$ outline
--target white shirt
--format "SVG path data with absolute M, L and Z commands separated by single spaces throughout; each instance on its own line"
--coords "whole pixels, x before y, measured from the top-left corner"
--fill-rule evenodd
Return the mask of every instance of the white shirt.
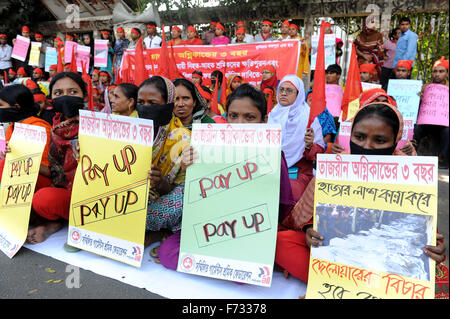
M 0 69 L 7 69 L 12 67 L 11 61 L 12 47 L 8 44 L 3 45 L 5 46 L 0 45 Z
M 161 46 L 162 40 L 159 36 L 156 35 L 152 37 L 148 36 L 147 35 L 144 39 L 144 43 L 147 49 L 152 48 L 158 48 Z
M 254 42 L 254 38 L 253 36 L 249 34 L 245 34 L 244 40 L 242 40 L 246 43 L 250 43 Z M 234 37 L 231 42 L 232 43 L 236 43 L 236 37 Z

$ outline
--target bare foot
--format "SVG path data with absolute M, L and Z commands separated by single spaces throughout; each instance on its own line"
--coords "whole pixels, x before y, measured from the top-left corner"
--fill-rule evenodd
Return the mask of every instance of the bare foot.
M 63 223 L 58 221 L 47 221 L 35 227 L 29 229 L 28 232 L 26 242 L 30 244 L 35 244 L 40 243 L 44 241 L 52 234 L 58 231 L 63 227 Z

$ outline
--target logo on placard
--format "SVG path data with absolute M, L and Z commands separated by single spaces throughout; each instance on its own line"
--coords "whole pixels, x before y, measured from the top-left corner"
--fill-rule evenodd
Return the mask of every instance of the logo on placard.
M 142 255 L 140 247 L 136 246 L 134 246 L 133 249 L 132 255 L 134 256 L 134 260 L 140 262 L 142 257 Z
M 185 255 L 182 260 L 181 265 L 181 267 L 184 269 L 182 270 L 190 271 L 194 268 L 195 262 L 194 257 L 191 255 Z
M 78 242 L 79 242 L 79 241 L 81 237 L 80 233 L 76 230 L 73 230 L 71 234 L 71 237 L 73 241 Z
M 263 268 L 259 267 L 260 271 L 258 277 L 261 278 L 261 282 L 262 284 L 269 285 L 271 280 L 270 271 L 270 270 L 267 266 L 263 266 Z

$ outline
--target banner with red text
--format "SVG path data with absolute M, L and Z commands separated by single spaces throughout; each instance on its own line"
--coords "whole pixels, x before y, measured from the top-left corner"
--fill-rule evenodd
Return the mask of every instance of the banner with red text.
M 438 165 L 437 157 L 419 156 L 378 156 L 319 154 L 317 161 L 314 202 L 315 206 L 314 219 L 314 229 L 324 237 L 323 246 L 312 246 L 306 298 L 329 299 L 434 299 L 435 279 L 435 262 L 423 253 L 425 245 L 436 245 Z
M 151 165 L 153 136 L 153 122 L 149 120 L 89 111 L 80 110 L 79 124 L 79 139 L 80 151 L 77 170 L 74 180 L 70 208 L 68 239 L 68 244 L 100 255 L 126 263 L 139 268 L 143 259 L 146 216 L 147 212 L 149 183 L 147 175 Z
M 180 253 L 177 270 L 181 272 L 269 287 L 272 282 L 278 220 L 280 180 L 281 136 L 280 124 L 193 124 L 191 144 L 198 153 L 199 159 L 187 168 L 184 195 Z
M 173 52 L 178 69 L 186 79 L 192 79 L 192 72 L 196 70 L 202 71 L 203 75 L 203 85 L 210 85 L 210 75 L 215 70 L 219 70 L 225 72 L 225 76 L 236 74 L 242 77 L 247 84 L 258 85 L 261 83 L 261 75 L 262 67 L 269 65 L 274 66 L 277 71 L 277 78 L 280 79 L 288 74 L 296 74 L 297 70 L 300 45 L 299 40 L 290 40 L 292 41 L 255 43 L 243 44 L 236 44 L 213 46 L 177 46 L 173 47 Z M 144 49 L 144 58 L 147 70 L 149 75 L 153 75 L 162 67 L 160 63 L 160 48 Z M 122 62 L 122 77 L 124 76 L 125 68 L 127 64 L 127 55 L 130 59 L 128 64 L 134 71 L 134 50 L 126 50 Z M 172 48 L 169 46 L 169 55 L 172 56 Z

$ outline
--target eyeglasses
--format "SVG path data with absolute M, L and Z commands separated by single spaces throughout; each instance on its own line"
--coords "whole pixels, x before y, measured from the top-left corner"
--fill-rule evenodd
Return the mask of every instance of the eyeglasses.
M 283 87 L 279 89 L 279 93 L 281 94 L 286 93 L 287 95 L 291 95 L 291 94 L 295 93 L 295 90 L 290 88 L 283 88 Z

